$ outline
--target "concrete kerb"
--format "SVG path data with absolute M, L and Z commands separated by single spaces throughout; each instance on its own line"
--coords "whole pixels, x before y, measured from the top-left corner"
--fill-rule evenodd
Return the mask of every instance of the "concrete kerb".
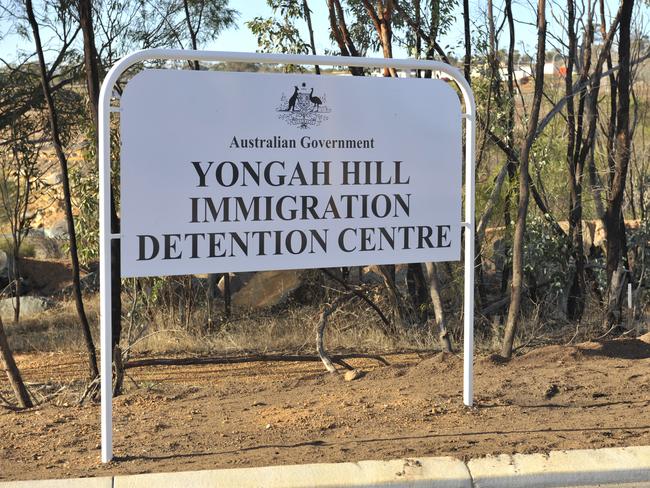
M 650 486 L 650 446 L 588 450 L 554 451 L 548 454 L 490 456 L 471 460 L 467 463 L 448 457 L 405 459 L 389 461 L 364 461 L 353 463 L 315 464 L 186 472 L 146 474 L 97 478 L 10 482 L 0 483 L 0 488 L 165 488 L 190 486 L 194 488 L 326 488 L 339 487 L 480 488 L 544 488 L 617 485 L 630 487 Z
M 467 465 L 471 473 L 475 488 L 512 488 L 516 487 L 539 488 L 549 488 L 570 486 L 593 485 L 650 481 L 650 446 L 639 447 L 609 448 L 589 450 L 553 451 L 547 455 L 543 454 L 524 455 L 520 454 L 494 456 L 470 460 Z
M 471 478 L 466 466 L 462 461 L 449 457 L 408 459 L 388 461 L 364 461 L 353 463 L 315 464 L 191 472 L 165 473 L 115 477 L 114 488 L 143 488 L 147 487 L 166 488 L 189 486 L 196 488 L 225 488 L 229 487 L 246 488 L 308 488 L 312 487 L 325 488 L 343 487 L 440 488 L 472 488 Z

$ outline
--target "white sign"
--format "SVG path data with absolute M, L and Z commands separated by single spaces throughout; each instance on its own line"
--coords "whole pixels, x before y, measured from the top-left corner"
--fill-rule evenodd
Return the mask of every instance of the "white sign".
M 413 79 L 161 70 L 145 70 L 129 81 L 121 101 L 121 248 L 122 276 L 126 277 L 458 260 L 460 256 L 461 188 L 461 111 L 457 94 L 444 81 Z

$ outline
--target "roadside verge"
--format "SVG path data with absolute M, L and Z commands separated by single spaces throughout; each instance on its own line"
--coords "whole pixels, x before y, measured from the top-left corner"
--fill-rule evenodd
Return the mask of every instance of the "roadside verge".
M 469 460 L 467 463 L 451 457 L 414 458 L 386 461 L 363 461 L 351 463 L 317 464 L 145 474 L 96 478 L 10 482 L 0 483 L 0 488 L 171 488 L 190 486 L 194 488 L 332 488 L 337 487 L 450 488 L 544 488 L 617 485 L 631 487 L 650 486 L 650 446 L 586 450 L 553 451 L 548 454 L 522 454 L 491 456 Z

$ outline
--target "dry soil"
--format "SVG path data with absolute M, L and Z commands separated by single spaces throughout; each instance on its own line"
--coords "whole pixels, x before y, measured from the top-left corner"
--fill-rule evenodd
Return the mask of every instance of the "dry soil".
M 87 476 L 286 464 L 447 455 L 465 458 L 495 453 L 544 452 L 555 449 L 650 445 L 650 343 L 635 338 L 608 342 L 539 348 L 504 365 L 493 357 L 478 358 L 476 364 L 476 406 L 468 409 L 461 404 L 462 360 L 455 355 L 441 354 L 425 357 L 413 354 L 388 355 L 389 367 L 365 360 L 350 361 L 366 375 L 350 382 L 324 372 L 321 363 L 255 363 L 228 365 L 147 367 L 128 370 L 127 392 L 114 400 L 114 428 L 115 460 L 106 466 L 99 462 L 99 408 L 97 404 L 75 405 L 71 386 L 82 380 L 85 370 L 83 357 L 60 354 L 23 355 L 16 357 L 27 381 L 43 395 L 65 387 L 56 397 L 33 409 L 17 412 L 0 408 L 0 480 Z M 0 378 L 0 391 L 7 397 L 8 387 L 4 377 Z

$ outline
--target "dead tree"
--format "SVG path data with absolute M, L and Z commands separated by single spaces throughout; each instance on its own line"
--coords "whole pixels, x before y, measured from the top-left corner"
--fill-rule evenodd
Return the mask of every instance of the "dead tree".
M 523 251 L 530 190 L 529 170 L 529 161 L 530 153 L 536 134 L 543 91 L 546 36 L 545 0 L 538 0 L 537 23 L 538 36 L 537 45 L 537 55 L 535 71 L 535 86 L 532 107 L 529 119 L 526 137 L 522 145 L 519 161 L 519 202 L 513 244 L 513 276 L 511 286 L 511 298 L 501 353 L 504 358 L 510 358 L 512 354 L 513 344 L 520 313 L 523 284 Z
M 621 288 L 626 279 L 619 275 L 623 274 L 621 263 L 626 245 L 626 239 L 623 213 L 622 209 L 631 148 L 630 119 L 631 54 L 630 43 L 630 36 L 632 13 L 634 0 L 622 0 L 618 50 L 619 70 L 617 83 L 618 103 L 616 114 L 615 148 L 610 189 L 610 193 L 605 214 L 605 222 L 607 234 L 607 256 L 606 267 L 608 286 L 608 293 L 606 325 L 610 327 L 619 322 L 621 318 Z
M 336 311 L 337 308 L 355 296 L 351 291 L 339 296 L 339 297 L 330 304 L 326 304 L 320 315 L 316 337 L 316 347 L 318 355 L 329 373 L 336 373 L 337 371 L 331 359 L 324 348 L 324 335 L 329 316 Z

